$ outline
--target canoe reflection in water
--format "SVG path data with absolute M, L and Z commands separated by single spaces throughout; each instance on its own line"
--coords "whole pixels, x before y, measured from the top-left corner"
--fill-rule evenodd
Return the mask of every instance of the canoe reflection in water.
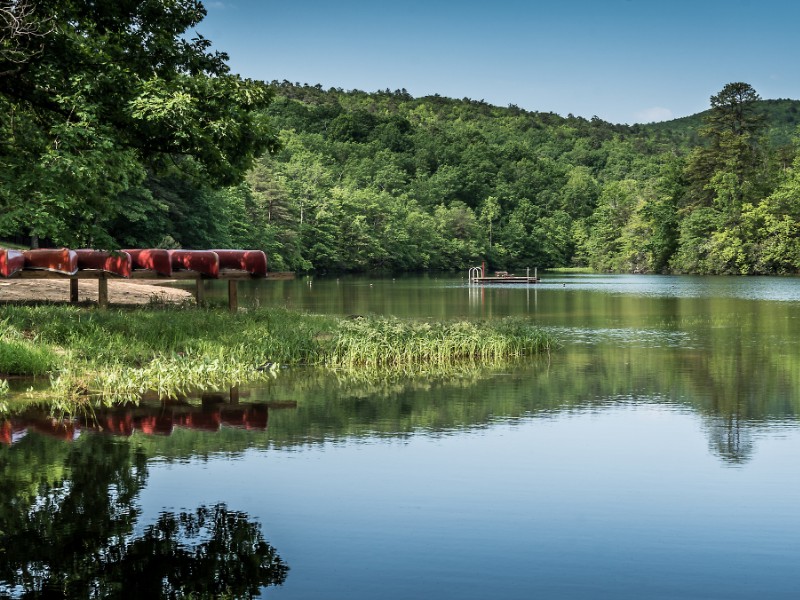
M 223 426 L 250 430 L 263 431 L 267 429 L 270 410 L 296 408 L 296 402 L 286 402 L 226 404 L 221 394 L 203 394 L 200 406 L 180 401 L 166 401 L 156 404 L 143 404 L 133 408 L 98 409 L 95 413 L 72 420 L 59 420 L 34 412 L 0 422 L 0 443 L 10 445 L 22 439 L 29 430 L 67 441 L 74 440 L 84 431 L 128 437 L 137 432 L 147 435 L 171 435 L 175 427 L 211 432 L 216 432 Z
M 254 598 L 267 586 L 282 585 L 290 568 L 263 536 L 260 525 L 243 512 L 230 509 L 223 503 L 186 510 L 161 512 L 153 523 L 140 523 L 139 497 L 148 480 L 147 458 L 138 447 L 104 435 L 86 435 L 68 445 L 43 444 L 30 439 L 10 448 L 0 448 L 0 460 L 15 468 L 32 462 L 40 467 L 19 478 L 11 478 L 0 487 L 0 598 Z

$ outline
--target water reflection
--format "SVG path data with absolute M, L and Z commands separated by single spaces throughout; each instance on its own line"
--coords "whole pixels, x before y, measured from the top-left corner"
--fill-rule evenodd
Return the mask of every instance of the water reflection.
M 200 396 L 200 403 L 192 402 L 189 398 L 156 400 L 144 400 L 137 406 L 105 407 L 88 410 L 75 417 L 54 417 L 45 407 L 37 406 L 0 422 L 0 443 L 11 445 L 21 440 L 30 431 L 67 442 L 76 439 L 83 433 L 99 433 L 127 437 L 134 434 L 170 436 L 177 428 L 211 432 L 219 431 L 223 426 L 263 432 L 267 429 L 270 411 L 296 407 L 296 402 L 239 403 L 240 391 L 233 387 L 229 395 L 221 393 L 205 393 Z
M 64 598 L 115 598 L 136 597 L 159 598 L 252 598 L 264 587 L 283 584 L 289 568 L 263 537 L 260 526 L 243 513 L 230 510 L 223 504 L 201 506 L 192 512 L 162 512 L 155 523 L 145 526 L 139 523 L 138 497 L 148 478 L 147 458 L 142 449 L 123 440 L 102 436 L 85 436 L 73 444 L 56 443 L 44 436 L 29 436 L 9 451 L 0 453 L 0 472 L 3 482 L 0 492 L 0 596 L 15 598 L 59 597 Z
M 296 569 L 284 587 L 269 592 L 283 598 L 342 597 L 667 598 L 796 597 L 799 531 L 793 524 L 800 493 L 794 477 L 800 446 L 800 318 L 797 310 L 798 280 L 688 280 L 684 289 L 669 291 L 676 278 L 617 278 L 601 276 L 517 289 L 468 289 L 456 280 L 437 287 L 430 279 L 347 285 L 277 283 L 266 291 L 274 303 L 344 314 L 375 313 L 437 318 L 521 315 L 558 330 L 566 346 L 551 356 L 497 370 L 465 369 L 449 375 L 348 373 L 289 368 L 259 387 L 113 411 L 100 410 L 69 422 L 9 420 L 0 430 L 0 489 L 1 550 L 14 545 L 14 564 L 3 557 L 1 593 L 36 596 L 53 561 L 53 582 L 63 585 L 71 566 L 57 556 L 60 551 L 82 569 L 80 595 L 103 584 L 111 597 L 138 572 L 132 557 L 161 556 L 162 545 L 180 566 L 234 538 L 252 539 L 253 515 L 276 522 L 269 535 Z M 286 577 L 285 563 L 273 551 L 260 554 L 265 571 L 235 575 L 267 585 Z M 193 580 L 220 563 L 206 556 L 201 567 L 147 567 L 167 582 L 174 572 Z M 43 540 L 54 528 L 68 536 L 50 551 Z M 94 567 L 115 554 L 126 573 L 105 562 L 110 576 Z M 202 508 L 182 513 L 164 509 L 179 503 Z M 105 457 L 126 466 L 110 477 Z M 97 492 L 82 491 L 96 473 Z M 229 511 L 220 501 L 245 509 L 248 514 Z M 771 294 L 782 302 L 753 301 Z M 27 540 L 39 545 L 25 554 Z
M 740 465 L 746 462 L 752 455 L 754 448 L 754 442 L 751 428 L 744 426 L 739 415 L 730 415 L 723 417 L 715 417 L 708 419 L 707 428 L 711 451 L 717 455 L 725 462 L 734 465 Z
M 150 402 L 124 409 L 100 409 L 69 422 L 57 422 L 42 412 L 19 416 L 0 424 L 0 435 L 7 444 L 20 439 L 25 431 L 71 440 L 79 433 L 98 432 L 126 437 L 133 435 L 151 455 L 172 458 L 208 455 L 214 452 L 239 452 L 252 447 L 294 448 L 335 440 L 449 433 L 471 430 L 509 421 L 607 409 L 622 404 L 661 404 L 696 413 L 714 454 L 728 465 L 748 462 L 760 438 L 779 425 L 796 427 L 800 406 L 800 372 L 793 360 L 755 353 L 748 345 L 724 335 L 725 353 L 692 348 L 650 347 L 644 353 L 639 346 L 617 344 L 601 348 L 573 344 L 549 359 L 545 357 L 499 370 L 474 367 L 445 376 L 362 373 L 334 373 L 311 369 L 285 369 L 280 376 L 260 386 L 229 393 L 207 393 L 193 400 Z M 705 333 L 704 344 L 713 343 L 714 334 Z

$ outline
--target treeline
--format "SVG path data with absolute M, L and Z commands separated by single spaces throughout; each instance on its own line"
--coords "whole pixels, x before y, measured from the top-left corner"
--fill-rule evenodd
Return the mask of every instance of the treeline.
M 280 132 L 282 150 L 259 161 L 241 192 L 240 205 L 249 206 L 251 229 L 257 229 L 272 255 L 289 268 L 327 270 L 461 268 L 482 258 L 499 267 L 586 265 L 607 272 L 782 273 L 800 270 L 800 184 L 796 150 L 787 131 L 796 131 L 799 101 L 762 101 L 748 84 L 732 83 L 711 99 L 711 110 L 692 119 L 642 126 L 619 126 L 601 120 L 526 111 L 513 106 L 501 108 L 479 101 L 430 97 L 415 99 L 403 90 L 368 93 L 275 82 L 276 98 L 268 110 L 270 121 Z
M 762 101 L 747 83 L 731 83 L 711 99 L 711 108 L 703 114 L 660 124 L 624 126 L 601 121 L 434 96 L 414 98 L 404 90 L 369 93 L 282 82 L 249 82 L 229 73 L 224 54 L 211 52 L 208 40 L 186 35 L 206 14 L 198 1 L 123 0 L 107 7 L 85 0 L 0 3 L 0 238 L 36 243 L 111 248 L 136 246 L 251 247 L 266 250 L 274 269 L 333 271 L 459 269 L 484 259 L 495 267 L 589 266 L 605 272 L 792 273 L 800 271 L 800 169 L 796 149 L 799 101 Z

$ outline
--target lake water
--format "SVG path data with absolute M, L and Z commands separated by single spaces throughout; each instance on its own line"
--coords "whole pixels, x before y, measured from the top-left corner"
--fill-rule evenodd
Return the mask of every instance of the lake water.
M 95 414 L 116 436 L 58 430 L 64 443 L 42 424 L 18 424 L 0 453 L 0 596 L 22 597 L 24 589 L 55 588 L 73 595 L 152 596 L 188 580 L 218 596 L 226 589 L 233 597 L 386 599 L 415 598 L 797 598 L 800 587 L 800 279 L 569 275 L 545 275 L 540 285 L 469 287 L 463 277 L 318 278 L 240 286 L 239 303 L 280 306 L 338 314 L 390 314 L 402 317 L 492 319 L 515 314 L 553 330 L 564 347 L 529 363 L 492 371 L 465 370 L 447 378 L 346 377 L 299 369 L 284 369 L 271 381 L 255 388 L 207 396 L 189 404 Z M 224 287 L 207 291 L 222 298 Z

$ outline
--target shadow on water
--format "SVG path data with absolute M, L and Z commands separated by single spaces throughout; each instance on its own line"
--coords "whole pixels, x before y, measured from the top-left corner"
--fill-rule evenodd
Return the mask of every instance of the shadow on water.
M 184 512 L 162 512 L 154 524 L 141 524 L 137 499 L 148 478 L 147 457 L 140 447 L 123 440 L 98 435 L 84 436 L 72 444 L 53 443 L 50 438 L 32 435 L 19 442 L 12 452 L 0 452 L 0 475 L 4 484 L 0 488 L 0 597 L 19 598 L 220 598 L 252 598 L 264 587 L 283 584 L 289 568 L 263 536 L 259 525 L 242 512 L 228 509 L 224 503 Z

